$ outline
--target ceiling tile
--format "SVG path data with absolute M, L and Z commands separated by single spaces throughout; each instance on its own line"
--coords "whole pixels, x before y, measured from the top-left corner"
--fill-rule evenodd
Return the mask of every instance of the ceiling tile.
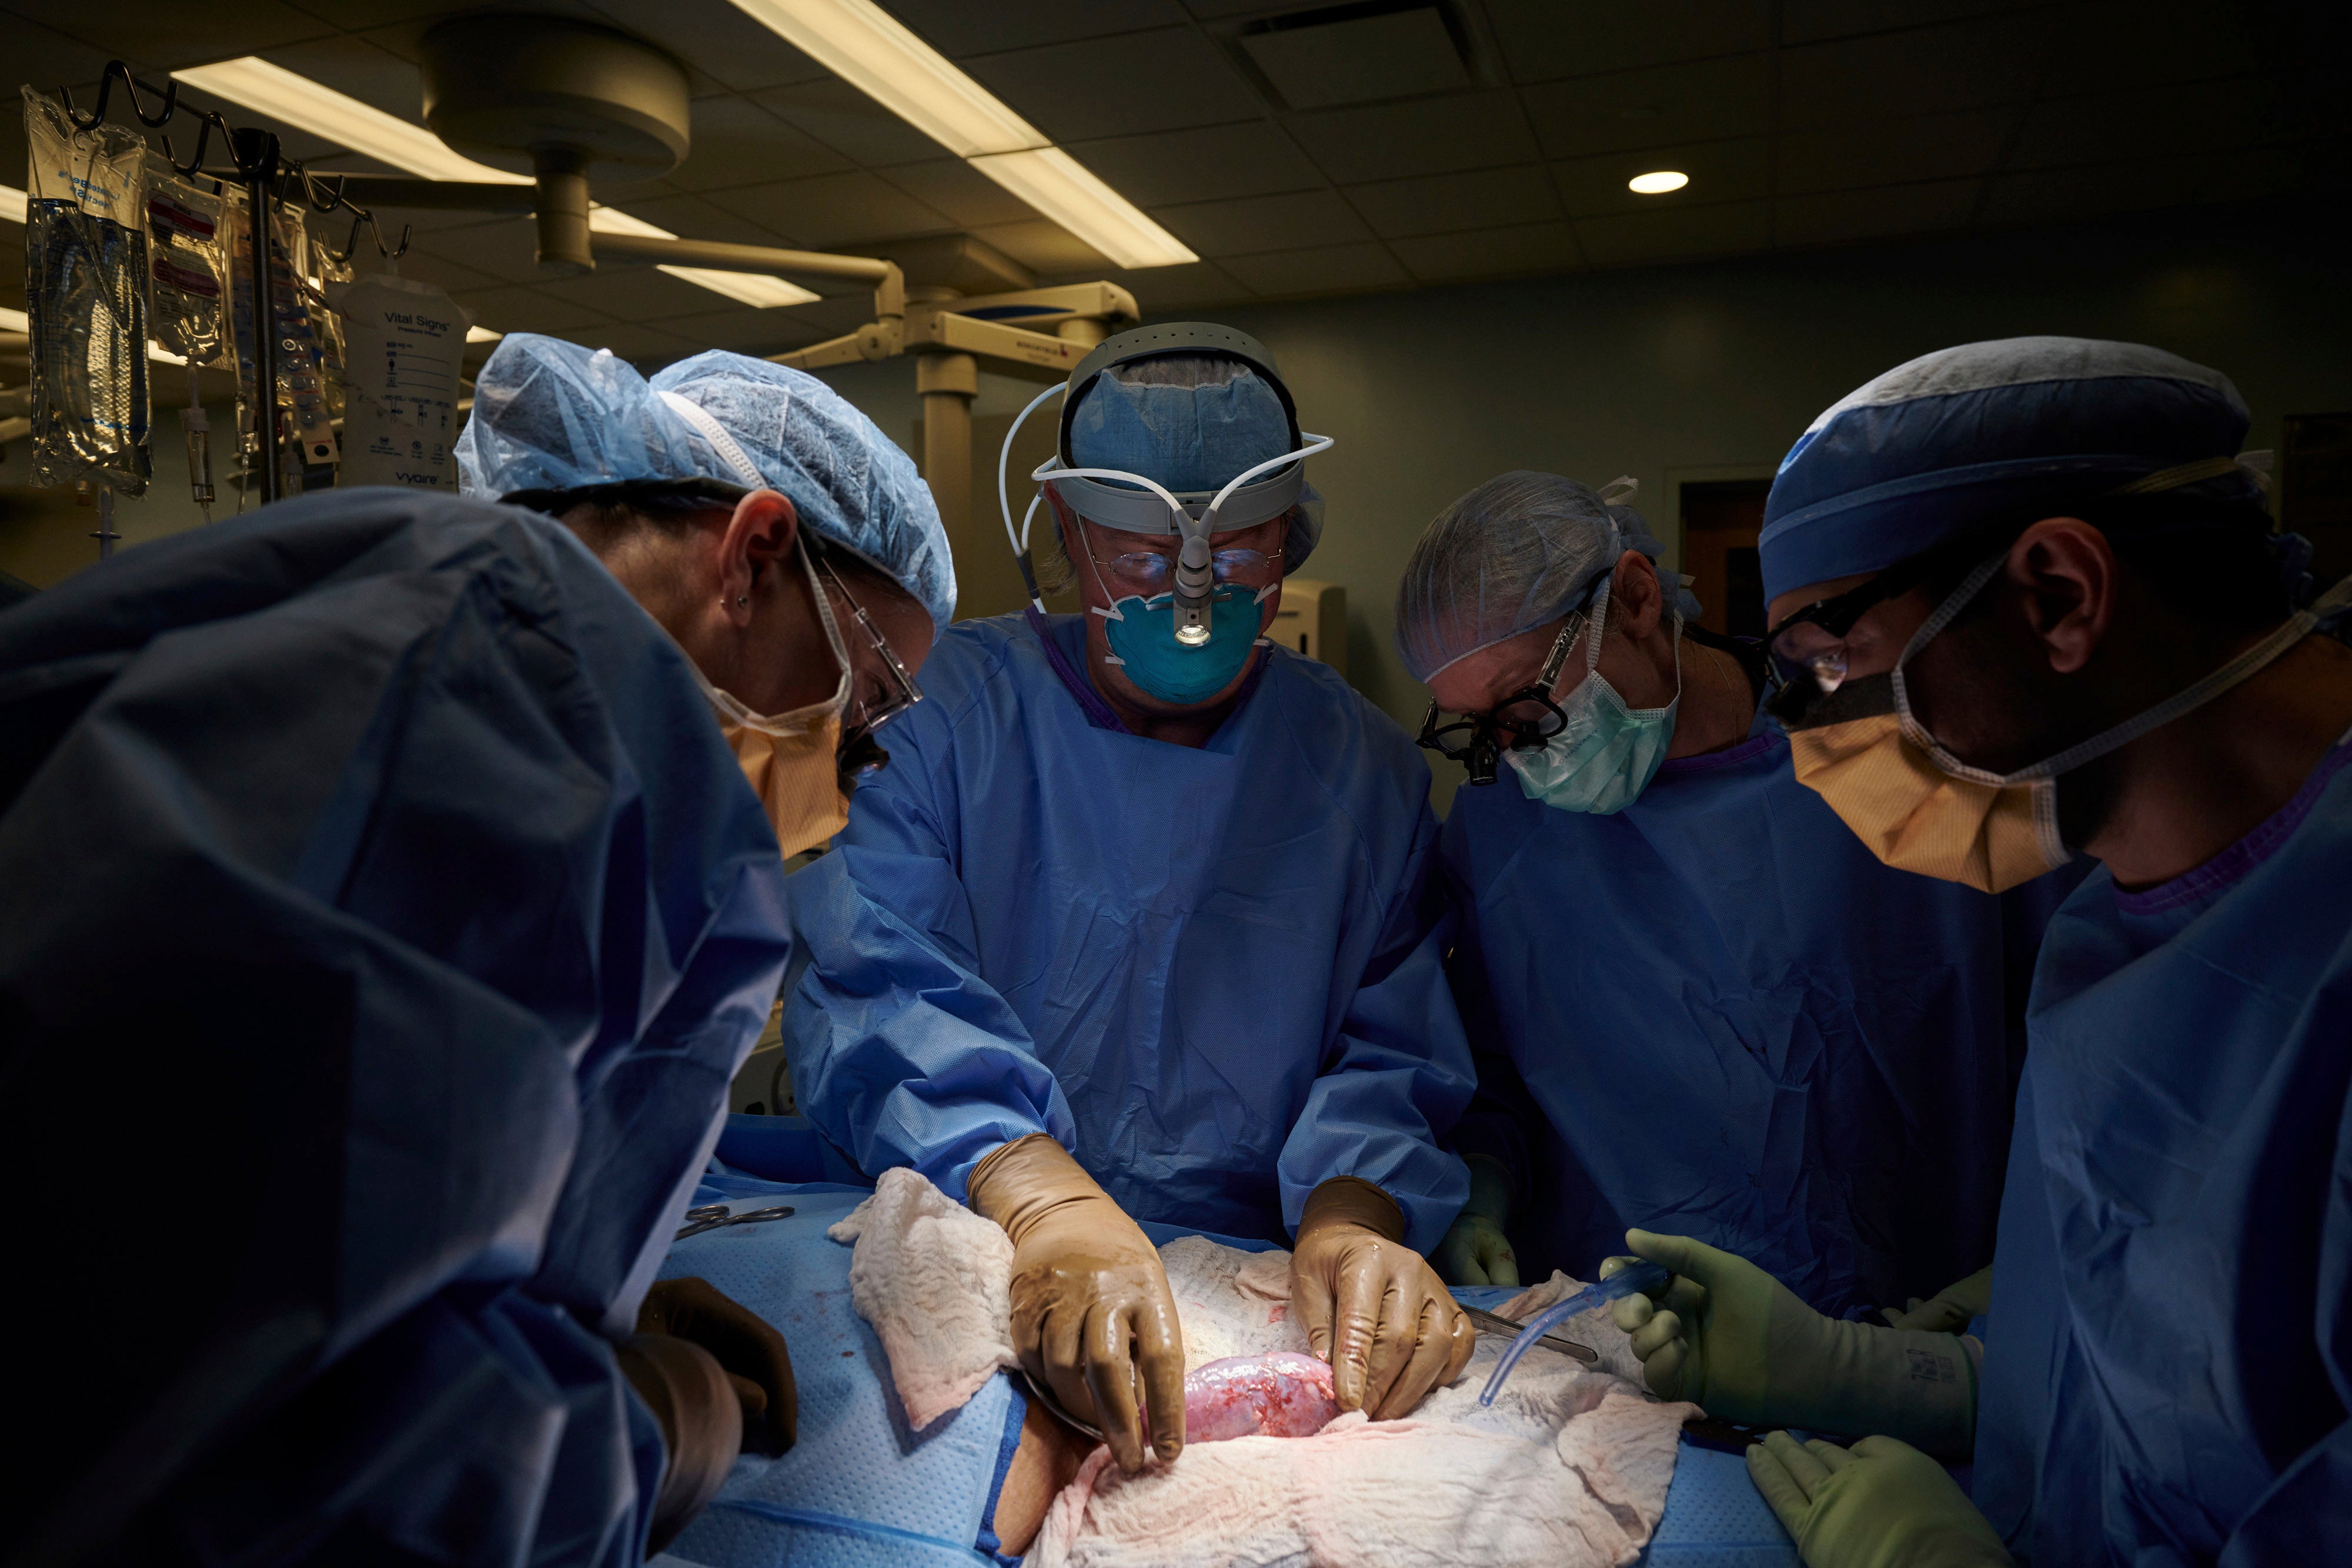
M 1781 36 L 1783 44 L 1795 44 L 1911 27 L 2047 4 L 2049 0 L 1783 0 Z
M 415 250 L 436 255 L 511 283 L 535 283 L 541 276 L 536 258 L 536 230 L 530 218 L 495 220 L 452 229 L 418 233 L 413 246 Z
M 2009 170 L 2229 151 L 2284 136 L 2277 89 L 2265 78 L 2241 78 L 2037 101 L 2027 112 L 2003 164 Z
M 936 158 L 944 151 L 940 145 L 846 82 L 828 77 L 824 79 L 764 89 L 748 95 L 751 100 L 856 162 L 869 167 Z
M 775 246 L 786 243 L 782 232 L 723 208 L 707 197 L 673 193 L 656 196 L 626 194 L 615 192 L 610 204 L 630 215 L 667 229 L 682 237 L 737 244 Z
M 670 329 L 635 323 L 614 322 L 600 325 L 579 333 L 573 340 L 592 349 L 608 349 L 617 357 L 632 362 L 646 373 L 698 351 L 705 345 Z
M 1779 102 L 1782 127 L 1842 126 L 2014 101 L 2030 92 L 2052 39 L 2051 13 L 2026 13 L 1781 50 Z
M 1125 32 L 1184 25 L 1188 17 L 1179 0 L 992 0 L 983 6 L 970 0 L 890 0 L 889 11 L 950 57 L 961 58 Z
M 1368 108 L 1337 110 L 1288 117 L 1283 124 L 1333 181 L 1348 183 L 1527 162 L 1536 155 L 1534 141 L 1510 93 L 1492 92 Z
M 1556 162 L 1551 167 L 1569 215 L 1578 218 L 1619 213 L 1645 213 L 1761 197 L 1771 193 L 1769 138 L 1753 137 L 1633 152 L 1616 152 Z M 1689 176 L 1690 183 L 1679 191 L 1655 195 L 1636 194 L 1627 184 L 1635 174 L 1675 170 Z
M 2044 89 L 2080 92 L 2123 89 L 2262 71 L 2272 63 L 2259 47 L 2240 6 L 2213 5 L 2210 0 L 2103 0 L 2069 8 L 2058 26 L 2055 54 L 2063 64 Z
M 867 238 L 935 232 L 954 226 L 946 217 L 864 170 L 713 193 L 709 200 L 789 237 L 801 246 L 824 249 Z
M 1589 263 L 1601 267 L 1683 260 L 1766 248 L 1770 241 L 1769 202 L 1760 201 L 1660 209 L 1580 220 L 1575 225 Z
M 276 0 L 236 0 L 233 5 L 187 5 L 175 0 L 105 0 L 101 3 L 45 5 L 39 20 L 60 33 L 148 70 L 163 70 L 262 51 L 305 39 L 331 36 L 340 29 Z
M 896 165 L 878 172 L 889 183 L 948 218 L 954 225 L 966 227 L 1027 221 L 1038 215 L 1027 204 L 961 159 L 945 158 L 924 162 Z
M 1110 267 L 1106 258 L 1057 225 L 1038 217 L 1023 223 L 988 225 L 970 231 L 1042 276 L 1082 275 L 1087 278 L 1103 275 Z
M 1391 246 L 1417 280 L 1426 282 L 1465 278 L 1528 275 L 1572 269 L 1580 264 L 1580 256 L 1570 226 L 1563 222 L 1548 222 L 1468 232 L 1423 236 L 1395 241 Z
M 297 7 L 331 26 L 352 31 L 437 17 L 450 9 L 447 0 L 293 0 Z
M 1199 33 L 1186 27 L 1136 33 L 989 56 L 965 62 L 971 74 L 1053 140 L 1066 141 L 1256 119 L 1265 109 L 1221 52 Z
M 732 5 L 715 0 L 682 5 L 678 0 L 592 0 L 593 6 L 621 29 L 646 39 L 718 83 L 738 90 L 830 78 L 825 68 Z
M 1778 139 L 1776 180 L 1780 193 L 1790 193 L 1945 178 L 1988 172 L 1997 158 L 2017 110 L 1969 110 L 1874 123 L 1864 131 L 1844 129 L 1790 131 Z
M 1779 246 L 1822 246 L 1895 235 L 1964 228 L 1969 224 L 1983 182 L 1969 178 L 1900 185 L 1782 196 L 1774 206 L 1774 236 Z
M 1769 129 L 1771 59 L 1760 54 L 1692 62 L 1523 89 L 1520 95 L 1547 156 L 1568 157 L 1613 151 L 1678 144 L 1713 138 L 1760 134 Z
M 1343 193 L 1377 235 L 1384 237 L 1446 233 L 1556 220 L 1561 210 L 1550 180 L 1541 165 L 1527 165 L 1352 185 Z
M 1258 296 L 1276 297 L 1357 291 L 1402 287 L 1412 280 L 1387 248 L 1374 242 L 1272 253 L 1226 259 L 1224 268 Z
M 399 260 L 400 276 L 435 285 L 453 294 L 498 287 L 502 280 L 489 274 L 412 246 L 411 250 Z M 362 255 L 367 254 L 364 237 Z
M 2296 160 L 2287 149 L 2258 149 L 2248 152 L 2000 174 L 1990 177 L 1979 222 L 1998 225 L 2070 220 L 2098 214 L 2156 207 L 2250 200 L 2295 190 L 2300 176 Z
M 1371 238 L 1370 230 L 1336 192 L 1324 190 L 1153 209 L 1152 215 L 1196 253 L 1209 257 L 1329 245 Z
M 268 60 L 414 124 L 422 125 L 422 82 L 415 65 L 359 37 L 338 36 L 264 50 Z
M 1650 0 L 1641 5 L 1567 5 L 1559 0 L 1486 0 L 1511 79 L 1525 83 L 1765 49 L 1772 44 L 1771 0 Z
M 0 11 L 0 59 L 5 59 L 14 79 L 53 92 L 60 84 L 95 82 L 110 58 L 108 52 L 45 26 Z M 21 114 L 5 114 L 0 118 L 21 124 Z M 89 101 L 77 87 L 77 99 L 86 110 Z
M 1464 89 L 1472 85 L 1469 72 L 1445 20 L 1433 5 L 1321 20 L 1311 25 L 1245 30 L 1238 44 L 1290 109 L 1308 109 L 1371 102 Z
M 852 166 L 848 159 L 747 99 L 729 94 L 696 99 L 691 107 L 691 144 L 687 157 L 667 178 L 682 190 L 701 191 L 838 172 Z
M 479 324 L 500 332 L 529 331 L 569 336 L 607 320 L 604 313 L 532 287 L 508 286 L 460 292 L 454 295 Z
M 658 270 L 649 264 L 614 261 L 602 264 L 594 272 L 572 277 L 543 279 L 535 286 L 542 293 L 621 321 L 645 321 L 707 310 L 728 298 Z
M 1074 143 L 1065 149 L 1130 201 L 1143 206 L 1257 194 L 1321 186 L 1324 176 L 1288 137 L 1270 122 L 1254 120 L 1223 125 Z
M 808 319 L 804 308 L 772 309 L 742 307 L 650 323 L 661 331 L 687 339 L 692 352 L 716 347 L 757 357 L 806 346 L 855 329 L 860 320 L 836 327 Z

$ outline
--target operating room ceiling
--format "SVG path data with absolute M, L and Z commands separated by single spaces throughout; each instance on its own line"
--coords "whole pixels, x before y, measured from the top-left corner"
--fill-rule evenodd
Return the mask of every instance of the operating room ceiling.
M 394 115 L 419 121 L 418 40 L 434 22 L 470 10 L 540 11 L 599 20 L 658 44 L 688 66 L 694 94 L 692 153 L 666 180 L 597 190 L 598 198 L 688 237 L 882 254 L 926 235 L 976 235 L 1049 282 L 1108 277 L 1131 288 L 1149 312 L 1839 245 L 1895 235 L 2024 225 L 2126 209 L 2184 206 L 2313 189 L 2342 150 L 2341 92 L 2314 93 L 2293 6 L 2163 0 L 2030 5 L 1990 0 L 1478 0 L 1302 7 L 1196 0 L 884 0 L 889 11 L 1199 255 L 1197 263 L 1125 273 L 723 0 L 617 0 L 457 6 L 414 0 L 20 0 L 0 8 L 0 54 L 23 80 L 89 93 L 110 56 L 158 82 L 175 68 L 255 53 Z M 406 272 L 442 284 L 490 329 L 555 331 L 649 363 L 711 346 L 774 352 L 849 329 L 871 309 L 859 294 L 785 308 L 753 309 L 638 265 L 560 280 L 537 275 L 528 221 L 422 212 Z M 384 167 L 288 129 L 289 149 L 323 169 Z M 21 229 L 0 221 L 0 298 L 19 304 Z M 1687 172 L 1689 186 L 1664 197 L 1632 194 L 1627 179 L 1660 168 Z M 24 168 L 21 125 L 0 115 L 0 164 Z M 247 108 L 219 103 L 236 123 L 268 123 Z

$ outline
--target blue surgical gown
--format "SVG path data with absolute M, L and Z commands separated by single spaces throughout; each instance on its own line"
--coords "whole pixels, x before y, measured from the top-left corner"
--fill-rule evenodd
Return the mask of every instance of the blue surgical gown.
M 2339 745 L 2290 804 L 2228 852 L 2173 882 L 2126 894 L 2098 871 L 2053 917 L 2035 977 L 2016 1142 L 2002 1210 L 1976 1444 L 1975 1499 L 2021 1561 L 2036 1565 L 2344 1563 L 2352 1548 L 2352 747 Z
M 566 530 L 545 518 L 478 501 L 366 488 L 304 497 L 131 550 L 0 616 L 0 1195 L 18 1243 L 4 1307 L 17 1442 L 0 1475 L 0 1560 L 254 1561 L 635 1563 L 663 1456 L 657 1430 L 613 1360 L 717 1134 L 732 1069 L 756 1039 L 784 963 L 782 873 L 774 838 L 674 644 Z
M 802 1109 L 868 1174 L 909 1165 L 960 1197 L 971 1166 L 1001 1143 L 1041 1131 L 1056 1136 L 1130 1215 L 1240 1236 L 1280 1238 L 1317 1183 L 1349 1174 L 1380 1185 L 1402 1205 L 1412 1246 L 1433 1246 L 1467 1194 L 1466 1170 L 1437 1144 L 1472 1092 L 1472 1069 L 1440 960 L 1441 933 L 1427 885 L 1436 840 L 1424 766 L 1404 735 L 1326 667 L 1275 648 L 1255 687 L 1203 747 L 1147 740 L 1091 719 L 1028 621 L 1006 616 L 951 626 L 921 671 L 927 699 L 885 732 L 890 764 L 859 788 L 837 846 L 789 883 L 798 984 L 784 1035 Z M 1040 618 L 1069 668 L 1084 668 L 1084 631 L 1076 617 Z
M 2032 955 L 2042 920 L 2075 872 L 2000 898 L 1884 867 L 1792 773 L 1787 741 L 1761 722 L 1729 749 L 1668 761 L 1631 807 L 1607 817 L 1553 809 L 1528 800 L 1512 777 L 1457 794 L 1444 833 L 1444 858 L 1464 919 L 1452 974 L 1480 1065 L 1482 1093 L 1456 1135 L 1459 1148 L 1496 1157 L 1515 1175 L 1512 1240 L 1529 1279 L 1558 1267 L 1587 1279 L 1632 1227 L 1693 1236 L 1754 1261 L 1830 1314 L 1931 1293 L 1990 1260 Z

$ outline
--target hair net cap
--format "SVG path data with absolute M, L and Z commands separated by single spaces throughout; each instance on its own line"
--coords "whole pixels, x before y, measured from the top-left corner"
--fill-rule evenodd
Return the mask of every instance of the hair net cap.
M 1577 606 L 1629 548 L 1655 562 L 1664 548 L 1631 506 L 1610 504 L 1590 486 L 1557 475 L 1517 470 L 1493 478 L 1458 499 L 1433 521 L 1417 544 L 1400 583 L 1396 622 L 1401 650 L 1409 672 L 1423 683 L 1467 654 L 1559 619 Z M 1684 619 L 1697 620 L 1700 603 L 1672 574 L 1662 574 Z
M 792 500 L 803 526 L 862 558 L 906 589 L 943 628 L 952 617 L 956 589 L 949 543 L 936 507 L 911 458 L 831 387 L 806 372 L 725 351 L 706 351 L 646 378 L 614 355 L 537 334 L 514 333 L 502 340 L 477 380 L 474 409 L 457 444 L 463 491 L 494 497 L 524 488 L 571 488 L 612 481 L 706 477 L 751 487 L 771 487 Z
M 2086 498 L 2167 468 L 2239 453 L 2249 425 L 2247 409 L 2228 377 L 2155 348 L 2130 343 L 2058 337 L 2027 337 L 1961 345 L 1913 360 L 1864 384 L 1817 417 L 1783 459 L 1770 492 L 1759 548 L 1767 597 L 1844 576 L 1882 570 L 1971 526 L 2024 507 Z M 2189 488 L 2219 497 L 2245 498 L 2259 495 L 2252 475 L 2240 473 Z
M 1180 385 L 1121 379 L 1116 368 L 1092 379 L 1069 421 L 1066 458 L 1072 466 L 1116 469 L 1145 476 L 1181 497 L 1214 492 L 1251 467 L 1293 451 L 1290 416 L 1276 390 L 1254 370 L 1244 369 L 1216 384 Z M 1323 498 L 1308 485 L 1303 488 L 1285 540 L 1285 570 L 1296 570 L 1320 538 Z

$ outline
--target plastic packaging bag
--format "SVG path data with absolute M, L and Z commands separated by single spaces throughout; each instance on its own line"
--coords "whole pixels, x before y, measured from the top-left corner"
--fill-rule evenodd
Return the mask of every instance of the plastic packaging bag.
M 165 159 L 151 152 L 147 157 L 145 206 L 150 249 L 151 321 L 155 343 L 198 367 L 224 361 L 228 280 L 226 247 L 222 229 L 225 209 L 220 197 L 179 176 Z
M 353 281 L 354 272 L 348 260 L 339 259 L 322 236 L 314 230 L 310 240 L 306 299 L 318 338 L 320 371 L 327 415 L 331 421 L 344 417 L 345 385 L 348 379 L 346 334 L 342 319 L 327 301 L 324 291 L 329 285 Z
M 231 307 L 229 316 L 237 354 L 241 469 L 249 467 L 258 445 L 257 419 L 275 410 L 279 433 L 280 495 L 299 493 L 338 456 L 325 401 L 318 341 L 296 259 L 307 259 L 307 236 L 300 212 L 273 202 L 270 225 L 271 311 L 275 357 L 275 382 L 267 399 L 257 385 L 251 281 L 253 260 L 249 204 L 243 190 L 224 193 L 230 223 Z
M 327 287 L 328 298 L 345 319 L 350 373 L 346 387 L 344 459 L 339 483 L 348 486 L 383 484 L 456 491 L 458 476 L 453 450 L 459 425 L 457 407 L 460 362 L 471 317 L 436 286 L 382 274 Z
M 143 143 L 128 130 L 112 124 L 80 132 L 45 95 L 28 87 L 23 91 L 30 160 L 26 256 L 33 387 L 34 479 L 43 485 L 86 483 L 131 495 L 142 494 L 152 471 L 147 353 L 147 244 L 143 214 Z

